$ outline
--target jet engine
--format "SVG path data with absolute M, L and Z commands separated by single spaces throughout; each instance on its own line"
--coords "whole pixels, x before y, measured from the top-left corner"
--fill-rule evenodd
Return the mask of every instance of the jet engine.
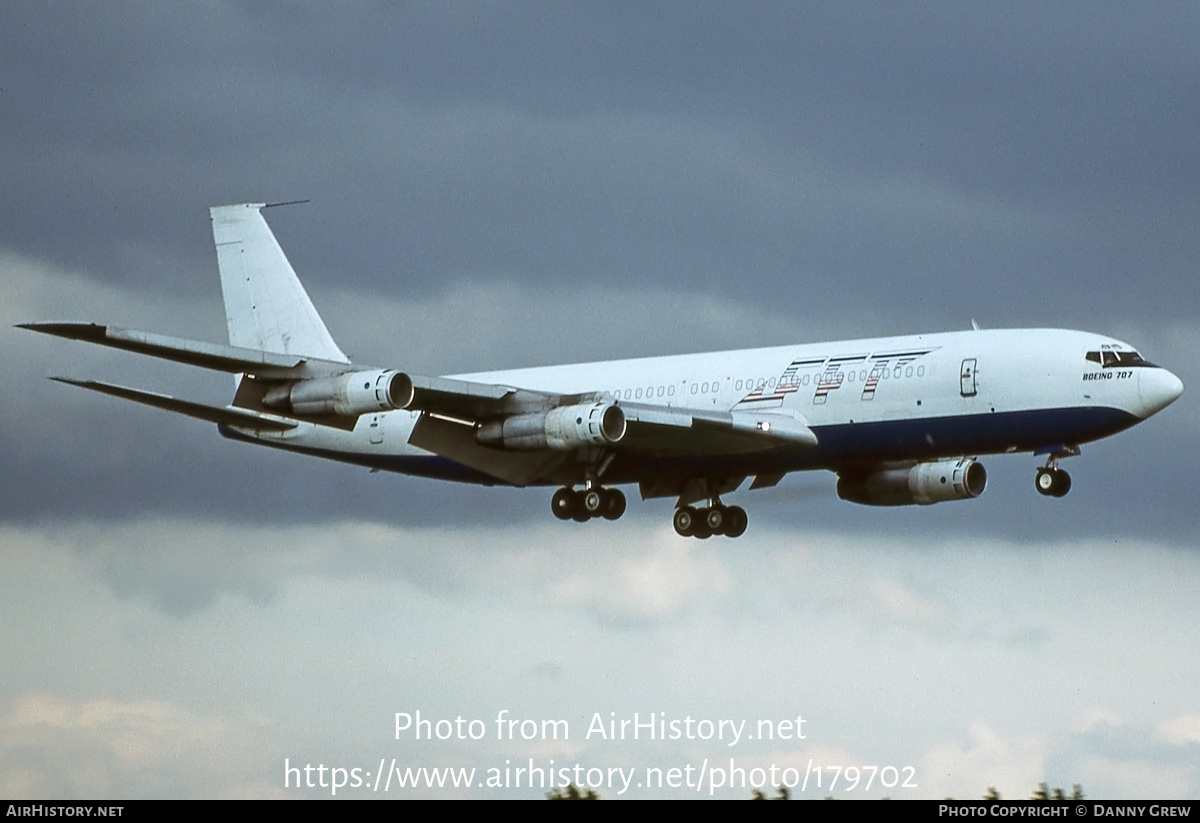
M 880 506 L 909 505 L 926 505 L 949 500 L 967 499 L 979 496 L 986 487 L 986 469 L 974 458 L 963 458 L 920 463 L 910 467 L 881 469 L 867 473 L 847 473 L 838 476 L 837 493 L 842 499 L 861 504 Z
M 514 449 L 540 449 L 569 450 L 582 447 L 607 445 L 619 442 L 624 436 L 626 429 L 626 419 L 620 407 L 612 402 L 597 402 L 555 408 L 547 412 L 526 413 L 484 423 L 476 432 L 476 441 L 486 445 Z
M 264 395 L 263 402 L 264 407 L 310 416 L 334 415 L 355 417 L 368 413 L 404 409 L 412 402 L 414 395 L 412 381 L 406 374 L 389 370 L 371 370 L 345 374 L 334 377 L 308 379 L 273 388 Z

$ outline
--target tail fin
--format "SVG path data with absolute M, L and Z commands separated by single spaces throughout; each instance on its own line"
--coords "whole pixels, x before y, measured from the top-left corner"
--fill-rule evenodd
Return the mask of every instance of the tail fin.
M 260 211 L 267 204 L 237 204 L 210 208 L 227 322 L 230 345 L 262 351 L 305 356 L 346 363 L 348 359 L 333 340 Z

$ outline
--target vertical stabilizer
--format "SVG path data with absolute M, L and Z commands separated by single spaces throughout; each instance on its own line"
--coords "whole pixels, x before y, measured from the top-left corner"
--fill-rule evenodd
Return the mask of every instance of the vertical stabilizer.
M 277 353 L 292 354 L 341 362 L 350 362 L 330 335 L 260 211 L 266 204 L 239 204 L 211 208 L 210 213 L 221 281 L 230 345 Z

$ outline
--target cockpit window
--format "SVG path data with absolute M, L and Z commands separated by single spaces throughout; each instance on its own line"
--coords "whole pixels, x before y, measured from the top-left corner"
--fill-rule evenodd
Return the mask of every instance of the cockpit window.
M 1119 351 L 1109 348 L 1105 348 L 1099 351 L 1091 351 L 1086 353 L 1086 360 L 1100 364 L 1105 368 L 1118 366 L 1125 367 L 1156 367 L 1151 363 L 1143 359 L 1136 351 Z

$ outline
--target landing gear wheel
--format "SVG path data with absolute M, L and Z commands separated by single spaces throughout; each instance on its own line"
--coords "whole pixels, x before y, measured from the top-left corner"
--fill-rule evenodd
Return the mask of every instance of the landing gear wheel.
M 554 514 L 560 520 L 574 520 L 578 522 L 585 522 L 591 519 L 602 517 L 611 520 L 619 519 L 626 511 L 626 498 L 622 491 L 595 486 L 581 491 L 566 487 L 559 488 L 552 496 L 551 507 Z
M 606 498 L 603 489 L 597 488 L 591 488 L 582 492 L 580 496 L 583 511 L 590 517 L 598 517 L 606 508 Z
M 684 506 L 677 509 L 673 515 L 672 524 L 677 534 L 684 537 L 693 536 L 695 528 L 699 523 L 698 513 L 692 506 Z
M 605 519 L 616 520 L 622 516 L 626 509 L 626 499 L 624 494 L 618 489 L 606 489 L 604 492 L 604 506 L 602 515 Z
M 740 537 L 746 530 L 749 521 L 746 512 L 740 506 L 728 506 L 718 503 L 712 506 L 698 509 L 688 506 L 681 507 L 674 513 L 673 522 L 674 529 L 680 536 L 706 539 L 715 535 L 723 535 L 733 538 Z
M 575 512 L 577 500 L 575 492 L 569 488 L 564 487 L 558 489 L 552 497 L 551 504 L 552 510 L 555 516 L 561 520 L 568 520 L 572 518 Z
M 731 538 L 736 538 L 741 536 L 745 532 L 748 525 L 748 517 L 744 509 L 738 506 L 729 506 L 726 512 L 726 518 L 725 535 Z
M 1045 496 L 1062 497 L 1068 493 L 1071 487 L 1071 480 L 1069 474 L 1062 469 L 1046 467 L 1038 468 L 1035 483 L 1038 492 Z
M 1048 468 L 1039 468 L 1035 478 L 1035 485 L 1039 493 L 1048 497 L 1052 492 L 1055 484 L 1053 470 Z
M 1061 469 L 1057 469 L 1056 487 L 1052 493 L 1054 497 L 1063 497 L 1068 493 L 1071 487 L 1071 480 L 1069 474 Z
M 712 534 L 723 534 L 727 523 L 727 509 L 722 505 L 715 505 L 704 511 L 703 516 L 704 524 L 708 532 Z

